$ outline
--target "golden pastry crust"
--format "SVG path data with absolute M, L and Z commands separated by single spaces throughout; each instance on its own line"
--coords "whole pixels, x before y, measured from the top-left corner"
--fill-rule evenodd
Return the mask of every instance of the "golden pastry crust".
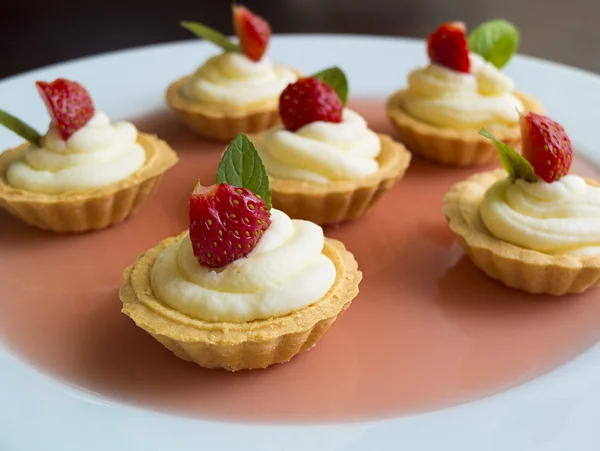
M 389 97 L 386 106 L 387 116 L 396 129 L 402 141 L 410 151 L 426 159 L 447 165 L 463 167 L 483 165 L 498 160 L 498 155 L 494 143 L 478 134 L 478 131 L 460 130 L 435 126 L 412 117 L 405 110 L 403 104 L 407 90 L 400 90 Z M 520 146 L 520 126 L 517 124 L 512 127 L 500 126 L 491 126 L 487 128 L 498 140 L 512 146 L 518 150 Z M 521 100 L 527 112 L 532 111 L 540 114 L 544 113 L 543 107 L 537 100 L 522 93 L 516 92 L 515 96 Z
M 378 134 L 381 141 L 381 152 L 377 159 L 380 166 L 379 171 L 366 177 L 348 181 L 337 181 L 323 184 L 269 177 L 273 206 L 296 219 L 304 219 L 321 225 L 338 223 L 355 219 L 363 214 L 387 191 L 403 177 L 411 161 L 411 155 L 402 144 L 398 143 L 385 134 Z M 260 147 L 265 134 L 249 136 L 256 147 Z
M 321 300 L 296 312 L 280 317 L 242 323 L 210 322 L 194 319 L 163 304 L 153 295 L 150 278 L 151 268 L 162 250 L 184 237 L 189 232 L 184 232 L 178 236 L 166 239 L 153 248 L 138 256 L 137 261 L 124 271 L 124 282 L 120 290 L 120 297 L 123 303 L 122 312 L 129 316 L 134 322 L 179 357 L 207 368 L 223 368 L 230 371 L 261 368 L 288 361 L 297 354 L 312 348 L 335 321 L 349 306 L 358 293 L 358 286 L 362 276 L 354 257 L 339 241 L 326 238 L 323 254 L 330 258 L 336 267 L 336 278 L 331 289 Z
M 444 198 L 443 212 L 464 250 L 468 253 L 474 264 L 490 277 L 498 280 L 510 287 L 533 293 L 544 293 L 554 295 L 561 295 L 569 293 L 579 293 L 600 285 L 600 256 L 551 255 L 527 249 L 499 240 L 490 234 L 480 217 L 479 208 L 486 190 L 494 183 L 507 175 L 503 169 L 476 174 L 453 186 Z
M 182 87 L 189 76 L 185 76 L 171 84 L 166 91 L 166 101 L 192 131 L 206 138 L 222 141 L 231 141 L 240 133 L 257 133 L 270 128 L 280 123 L 279 106 L 279 96 L 257 106 L 226 106 L 189 99 L 181 94 Z M 301 76 L 301 72 L 295 71 L 297 75 Z
M 16 217 L 29 224 L 40 228 L 57 232 L 82 232 L 101 229 L 117 224 L 138 212 L 157 187 L 165 171 L 178 162 L 177 154 L 162 140 L 153 135 L 138 133 L 138 143 L 145 149 L 146 161 L 140 169 L 130 176 L 113 184 L 93 189 L 55 194 L 36 193 L 11 186 L 6 179 L 6 172 L 12 161 L 16 159 L 26 144 L 0 154 L 0 205 Z

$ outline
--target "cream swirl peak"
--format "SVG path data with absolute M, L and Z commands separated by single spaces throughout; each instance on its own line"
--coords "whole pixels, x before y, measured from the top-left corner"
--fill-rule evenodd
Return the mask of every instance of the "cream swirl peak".
M 255 62 L 242 54 L 230 52 L 226 52 L 211 58 L 192 75 L 186 81 L 183 88 L 183 93 L 188 97 L 199 101 L 229 106 L 252 106 L 267 102 L 277 103 L 278 97 L 286 86 L 296 80 L 297 76 L 291 69 L 273 65 L 267 57 L 263 57 L 260 61 Z
M 357 113 L 349 109 L 344 109 L 341 123 L 319 121 L 310 123 L 293 132 L 287 130 L 282 127 L 277 127 L 267 133 L 259 146 L 258 150 L 270 176 L 277 178 L 306 181 L 316 183 L 349 180 L 370 175 L 379 169 L 377 158 L 381 150 L 381 142 L 376 133 L 369 129 L 365 120 Z
M 322 254 L 324 238 L 322 228 L 311 222 L 290 219 L 284 212 L 271 209 L 271 224 L 255 248 L 245 257 L 234 261 L 219 269 L 198 265 L 190 239 L 187 237 L 165 249 L 158 257 L 152 269 L 151 277 L 152 289 L 158 299 L 173 308 L 196 319 L 212 322 L 230 322 L 237 323 L 286 315 L 318 301 L 328 292 L 335 280 L 336 271 L 332 261 Z
M 6 176 L 8 181 L 12 186 L 29 191 L 47 194 L 60 194 L 66 192 L 96 188 L 112 184 L 129 176 L 139 169 L 144 163 L 146 158 L 144 150 L 137 142 L 137 130 L 134 125 L 128 122 L 120 122 L 111 124 L 107 115 L 103 113 L 96 113 L 84 126 L 76 131 L 66 140 L 61 137 L 56 126 L 51 126 L 46 135 L 39 140 L 39 146 L 31 143 L 9 167 Z
M 600 187 L 589 185 L 583 178 L 573 175 L 568 175 L 552 183 L 530 183 L 520 179 L 513 182 L 508 179 L 498 181 L 488 189 L 480 207 L 481 217 L 487 229 L 497 238 L 525 248 L 551 254 L 590 255 L 600 255 Z
M 519 120 L 519 112 L 524 109 L 520 100 L 513 94 L 514 82 L 509 77 L 474 53 L 470 54 L 471 72 L 467 73 L 456 71 L 436 64 L 432 64 L 414 71 L 409 75 L 408 91 L 403 106 L 409 114 L 418 119 L 438 126 L 459 129 L 470 129 L 477 130 L 482 127 L 497 124 L 508 126 L 517 125 Z

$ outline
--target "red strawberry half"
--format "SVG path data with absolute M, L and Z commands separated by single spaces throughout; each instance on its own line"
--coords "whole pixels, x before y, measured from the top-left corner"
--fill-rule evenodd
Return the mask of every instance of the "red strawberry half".
M 294 131 L 309 123 L 319 121 L 338 123 L 342 122 L 342 116 L 343 104 L 337 93 L 331 86 L 319 79 L 310 77 L 305 77 L 288 86 L 281 94 L 279 104 L 280 115 L 284 125 L 287 130 Z
M 79 83 L 64 79 L 58 79 L 50 83 L 40 81 L 36 82 L 36 86 L 44 102 L 51 117 L 53 125 L 57 128 L 62 138 L 66 140 L 74 133 L 85 125 L 94 116 L 94 106 L 91 98 L 88 92 Z
M 428 37 L 427 44 L 428 55 L 432 63 L 438 64 L 457 71 L 466 73 L 470 73 L 470 63 L 467 38 L 465 32 L 465 27 L 463 23 L 459 22 L 451 22 L 442 25 L 433 33 Z
M 548 117 L 530 112 L 525 115 L 521 115 L 522 154 L 532 165 L 537 176 L 549 183 L 557 180 L 568 173 L 572 162 L 572 148 L 570 140 L 562 126 Z
M 247 57 L 255 61 L 259 61 L 264 54 L 268 46 L 271 34 L 271 30 L 267 21 L 261 17 L 253 13 L 243 6 L 235 5 L 233 8 L 233 19 L 236 32 L 243 50 Z
M 190 199 L 189 215 L 190 223 L 189 231 L 195 255 L 201 265 L 216 268 L 246 255 L 253 250 L 262 237 L 264 232 L 271 224 L 270 213 L 265 202 L 247 189 L 225 184 L 219 184 L 204 188 L 199 182 L 194 189 Z

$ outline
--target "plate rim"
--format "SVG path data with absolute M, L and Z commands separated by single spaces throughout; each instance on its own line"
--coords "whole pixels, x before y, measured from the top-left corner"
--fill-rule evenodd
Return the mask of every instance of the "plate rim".
M 157 443 L 171 444 L 171 449 L 183 450 L 192 449 L 187 442 L 196 437 L 198 428 L 221 430 L 231 434 L 234 429 L 245 434 L 242 444 L 255 437 L 263 450 L 278 449 L 281 441 L 295 437 L 304 448 L 293 445 L 288 450 L 313 449 L 360 450 L 375 446 L 379 449 L 395 449 L 401 444 L 410 444 L 413 451 L 430 451 L 440 444 L 460 444 L 464 451 L 479 450 L 554 450 L 563 443 L 579 443 L 578 451 L 587 451 L 590 438 L 600 441 L 600 433 L 594 433 L 593 421 L 579 421 L 573 428 L 561 430 L 558 438 L 539 447 L 523 429 L 519 421 L 528 426 L 545 427 L 550 421 L 544 415 L 544 408 L 554 402 L 560 404 L 567 397 L 572 404 L 570 413 L 578 418 L 600 414 L 600 390 L 587 390 L 600 385 L 600 342 L 596 344 L 574 359 L 529 382 L 479 400 L 435 411 L 400 418 L 351 423 L 318 425 L 258 425 L 186 418 L 149 410 L 97 395 L 54 378 L 15 355 L 0 340 L 0 392 L 11 396 L 7 387 L 31 388 L 24 381 L 39 384 L 22 401 L 21 405 L 5 409 L 0 403 L 0 424 L 12 425 L 8 434 L 0 433 L 0 450 L 4 442 L 11 443 L 24 431 L 15 418 L 30 418 L 32 409 L 38 413 L 32 421 L 44 431 L 60 430 L 56 419 L 39 413 L 34 407 L 42 398 L 49 404 L 65 397 L 64 413 L 74 418 L 84 410 L 90 410 L 89 418 L 102 418 L 103 424 L 120 432 L 116 436 L 118 449 L 165 449 L 153 447 Z M 72 59 L 12 75 L 0 81 L 0 91 L 8 85 L 17 84 L 41 72 L 58 70 L 67 65 L 85 65 L 96 61 L 149 51 L 163 51 L 196 46 L 207 51 L 214 48 L 210 44 L 194 39 L 185 39 L 99 53 Z M 315 45 L 314 41 L 367 41 L 404 46 L 422 45 L 423 39 L 373 35 L 318 33 L 286 33 L 274 35 L 274 44 L 305 41 L 296 45 Z M 600 76 L 587 70 L 532 56 L 517 55 L 513 66 L 538 65 L 554 71 L 564 71 L 570 77 L 581 77 L 600 91 Z M 482 420 L 500 421 L 517 429 L 517 434 L 493 441 L 490 433 L 498 430 L 484 427 Z M 159 434 L 147 426 L 167 424 L 169 429 L 187 434 L 186 439 L 173 445 L 168 433 L 156 435 L 149 439 L 147 434 Z M 141 438 L 131 439 L 130 431 L 122 430 L 109 417 L 115 414 L 115 410 L 123 412 Z M 65 437 L 60 449 L 75 449 L 88 438 L 84 435 L 76 434 Z M 231 445 L 221 443 L 224 437 L 214 436 L 215 443 L 220 443 L 222 449 L 237 449 L 234 437 Z M 273 434 L 273 442 L 260 442 L 259 438 L 266 430 Z M 523 412 L 540 412 L 540 417 L 532 421 L 523 416 Z M 473 431 L 470 420 L 482 423 L 481 431 Z M 86 434 L 99 434 L 99 430 L 85 426 Z M 17 369 L 13 375 L 3 369 L 11 365 Z M 517 415 L 512 410 L 517 404 L 522 409 Z M 595 162 L 600 161 L 600 153 L 595 150 Z M 394 440 L 393 447 L 389 448 L 387 440 Z M 436 438 L 431 436 L 434 430 L 440 435 Z M 549 385 L 554 393 L 548 398 Z M 428 423 L 433 429 L 422 430 Z M 102 443 L 102 450 L 108 442 Z
M 117 56 L 125 53 L 160 49 L 164 47 L 187 45 L 193 44 L 212 45 L 200 38 L 187 38 L 174 40 L 97 52 L 87 55 L 67 59 L 59 62 L 33 68 L 0 79 L 0 85 L 24 77 L 34 75 L 36 72 L 55 69 L 63 65 L 84 63 L 89 60 Z M 315 33 L 279 32 L 272 34 L 272 40 L 279 41 L 290 39 L 323 39 L 340 38 L 347 40 L 403 41 L 409 43 L 425 44 L 425 39 L 415 37 L 405 36 L 352 33 Z M 554 68 L 575 72 L 592 79 L 600 84 L 600 75 L 591 70 L 538 56 L 518 52 L 512 57 L 520 60 L 549 65 Z M 233 35 L 229 35 L 229 39 L 235 39 Z

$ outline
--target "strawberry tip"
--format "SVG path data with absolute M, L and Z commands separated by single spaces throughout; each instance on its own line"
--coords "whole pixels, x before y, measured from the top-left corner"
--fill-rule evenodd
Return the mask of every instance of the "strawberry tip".
M 200 179 L 198 179 L 193 189 L 192 194 L 199 195 L 205 195 L 215 191 L 218 185 L 214 185 L 206 187 L 202 185 Z
M 466 31 L 466 25 L 464 22 L 460 21 L 451 21 L 453 22 L 449 22 L 448 26 L 449 25 L 453 27 L 457 28 L 463 31 Z

